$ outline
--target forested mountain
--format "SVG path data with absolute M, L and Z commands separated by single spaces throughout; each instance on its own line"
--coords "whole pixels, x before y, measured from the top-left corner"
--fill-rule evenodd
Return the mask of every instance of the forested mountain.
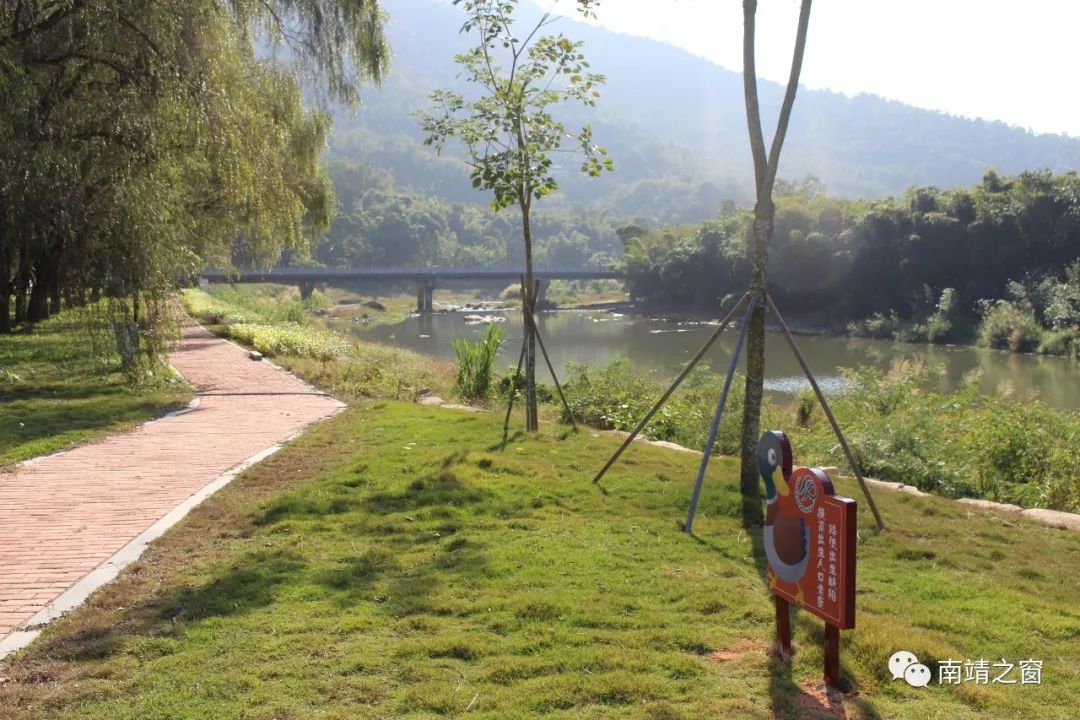
M 566 17 L 553 28 L 583 42 L 592 69 L 608 76 L 596 109 L 588 114 L 571 113 L 572 121 L 592 121 L 597 141 L 608 148 L 617 170 L 598 180 L 567 172 L 560 193 L 544 202 L 549 207 L 595 203 L 654 224 L 697 221 L 712 216 L 722 199 L 749 200 L 751 174 L 740 75 L 669 45 L 589 26 Z M 978 182 L 988 167 L 1007 175 L 1040 167 L 1059 172 L 1080 167 L 1080 139 L 1032 133 L 997 122 L 964 119 L 864 94 L 851 98 L 835 93 L 802 89 L 798 98 L 779 175 L 794 180 L 811 174 L 821 179 L 830 195 L 865 198 L 902 193 L 912 185 L 969 186 Z M 328 156 L 343 205 L 347 211 L 374 175 L 389 173 L 398 190 L 421 192 L 452 202 L 486 203 L 487 198 L 469 187 L 464 169 L 454 158 L 437 158 L 433 150 L 422 145 L 420 131 L 409 113 L 426 106 L 428 93 L 437 86 L 462 89 L 453 57 L 468 41 L 458 34 L 463 14 L 447 0 L 390 0 L 383 5 L 390 16 L 387 30 L 393 55 L 390 72 L 381 90 L 370 90 L 357 113 L 337 112 Z M 764 118 L 774 118 L 781 98 L 781 85 L 762 81 L 760 89 Z

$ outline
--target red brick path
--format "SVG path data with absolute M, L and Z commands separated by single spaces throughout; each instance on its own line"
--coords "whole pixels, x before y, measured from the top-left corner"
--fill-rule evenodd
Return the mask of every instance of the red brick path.
M 10 473 L 0 473 L 0 639 L 35 615 L 57 596 L 213 479 L 250 457 L 334 412 L 341 405 L 268 363 L 249 360 L 245 351 L 192 324 L 184 327 L 182 343 L 169 359 L 200 392 L 198 407 L 190 412 L 148 423 L 131 432 L 31 462 Z

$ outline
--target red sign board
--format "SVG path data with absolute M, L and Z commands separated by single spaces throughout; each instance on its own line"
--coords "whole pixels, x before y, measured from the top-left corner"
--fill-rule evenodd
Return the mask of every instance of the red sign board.
M 837 496 L 829 476 L 819 468 L 798 467 L 791 471 L 790 448 L 782 433 L 772 431 L 764 436 L 758 452 L 763 476 L 769 470 L 766 486 L 768 506 L 764 534 L 770 590 L 777 596 L 816 615 L 838 629 L 854 628 L 855 592 L 856 503 L 853 499 Z

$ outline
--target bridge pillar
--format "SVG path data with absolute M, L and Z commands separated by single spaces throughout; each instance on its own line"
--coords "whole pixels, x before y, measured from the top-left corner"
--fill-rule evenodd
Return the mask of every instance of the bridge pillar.
M 432 278 L 416 279 L 417 307 L 417 313 L 423 314 L 433 312 L 433 292 L 435 288 L 435 280 Z
M 305 281 L 298 284 L 300 295 L 302 300 L 306 300 L 310 298 L 315 288 L 315 283 L 310 281 Z
M 200 275 L 199 282 L 199 289 L 205 292 L 209 292 L 210 288 L 210 281 L 206 278 Z
M 550 286 L 551 281 L 547 279 L 540 279 L 538 293 L 536 300 L 536 305 L 537 309 L 543 309 L 547 301 L 545 297 Z

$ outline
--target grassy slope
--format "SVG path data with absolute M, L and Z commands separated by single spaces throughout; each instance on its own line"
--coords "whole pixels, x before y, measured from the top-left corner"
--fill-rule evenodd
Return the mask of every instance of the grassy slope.
M 760 537 L 740 530 L 734 462 L 715 460 L 693 539 L 679 532 L 697 458 L 656 448 L 634 447 L 598 489 L 588 479 L 616 445 L 611 437 L 546 435 L 497 447 L 502 418 L 389 402 L 364 403 L 318 427 L 205 503 L 83 608 L 49 628 L 34 647 L 0 672 L 0 718 L 225 719 L 478 717 L 622 718 L 811 717 L 816 702 L 800 691 L 820 678 L 822 623 L 800 614 L 794 624 L 799 649 L 792 668 L 771 662 L 763 651 L 772 634 L 772 609 L 761 575 Z M 891 529 L 877 535 L 862 512 L 857 630 L 843 635 L 842 671 L 858 693 L 846 701 L 849 718 L 1072 718 L 1080 686 L 1080 611 L 1075 604 L 1080 558 L 1080 536 L 974 513 L 946 500 L 882 492 L 877 499 Z M 887 676 L 886 659 L 901 647 L 927 661 L 946 658 L 1044 659 L 1044 685 L 912 688 Z M 726 662 L 708 657 L 714 651 L 729 651 Z
M 189 388 L 180 383 L 147 391 L 131 389 L 125 385 L 123 377 L 116 367 L 102 365 L 87 348 L 86 339 L 62 315 L 27 332 L 0 337 L 0 368 L 9 372 L 0 372 L 0 467 L 67 448 L 132 426 L 186 405 L 191 397 Z

